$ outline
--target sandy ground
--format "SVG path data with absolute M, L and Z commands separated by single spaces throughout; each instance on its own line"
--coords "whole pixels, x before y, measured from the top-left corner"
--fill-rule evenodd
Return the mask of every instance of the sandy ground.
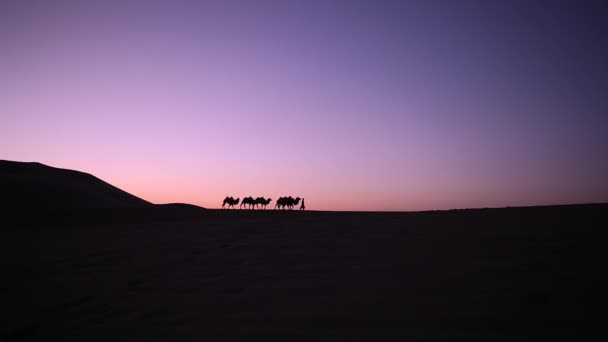
M 605 336 L 606 314 L 603 277 L 608 261 L 605 245 L 608 205 L 413 213 L 258 212 L 210 210 L 195 218 L 157 222 L 42 224 L 24 227 L 8 223 L 0 232 L 2 280 L 0 286 L 2 313 L 0 336 L 7 341 L 85 340 L 90 341 L 127 340 L 355 340 L 390 339 L 415 341 L 467 339 L 490 341 L 498 340 L 579 339 L 596 333 Z

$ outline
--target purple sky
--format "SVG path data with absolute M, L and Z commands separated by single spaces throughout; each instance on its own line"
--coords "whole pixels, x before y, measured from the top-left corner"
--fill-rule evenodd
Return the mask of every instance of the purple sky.
M 31 161 L 88 172 L 138 196 L 156 203 L 185 202 L 217 208 L 226 195 L 277 197 L 287 195 L 305 197 L 308 209 L 355 210 L 414 210 L 608 201 L 608 23 L 608 11 L 601 2 L 467 1 L 189 1 L 10 1 L 0 1 L 0 159 Z

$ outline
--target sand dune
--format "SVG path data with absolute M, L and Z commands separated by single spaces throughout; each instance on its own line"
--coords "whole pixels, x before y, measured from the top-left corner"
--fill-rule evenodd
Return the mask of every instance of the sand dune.
M 16 207 L 59 208 L 133 208 L 151 206 L 152 204 L 111 185 L 89 174 L 72 170 L 56 168 L 37 163 L 29 163 L 0 160 L 0 177 L 4 200 L 9 204 Z
M 155 222 L 159 220 L 175 220 L 196 216 L 204 209 L 194 205 L 178 203 L 164 204 L 153 204 L 126 192 L 90 174 L 73 170 L 56 168 L 37 163 L 30 163 L 0 160 L 0 187 L 2 191 L 2 207 L 7 209 L 4 216 L 10 220 L 16 220 L 21 224 L 79 224 L 83 222 L 113 223 L 122 222 Z

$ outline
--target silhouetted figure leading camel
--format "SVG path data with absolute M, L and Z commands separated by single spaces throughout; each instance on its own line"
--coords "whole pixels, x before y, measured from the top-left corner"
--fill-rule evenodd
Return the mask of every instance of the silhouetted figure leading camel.
M 305 210 L 305 207 L 304 198 L 302 198 L 301 203 L 300 210 Z

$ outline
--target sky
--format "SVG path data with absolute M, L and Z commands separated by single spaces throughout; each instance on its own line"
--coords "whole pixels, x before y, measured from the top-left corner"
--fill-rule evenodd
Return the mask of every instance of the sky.
M 31 161 L 88 172 L 128 192 L 155 203 L 184 202 L 217 209 L 225 196 L 305 197 L 307 209 L 393 211 L 608 202 L 608 20 L 608 7 L 599 1 L 249 1 L 47 1 L 9 0 L 0 2 L 0 159 Z

